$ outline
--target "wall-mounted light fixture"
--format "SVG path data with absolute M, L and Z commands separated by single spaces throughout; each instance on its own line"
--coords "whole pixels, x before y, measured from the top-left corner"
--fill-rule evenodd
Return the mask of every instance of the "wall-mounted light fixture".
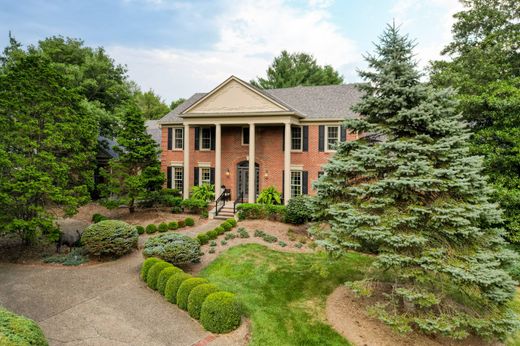
M 226 172 L 227 173 L 225 173 L 228 178 L 230 176 L 230 172 L 228 168 Z
M 264 174 L 264 178 L 267 179 L 269 175 L 268 172 L 268 170 L 266 170 Z

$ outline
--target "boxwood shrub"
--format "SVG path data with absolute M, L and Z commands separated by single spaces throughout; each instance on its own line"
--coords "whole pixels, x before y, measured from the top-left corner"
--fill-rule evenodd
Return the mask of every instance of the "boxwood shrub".
M 168 224 L 168 228 L 171 230 L 175 230 L 179 227 L 177 222 L 175 221 L 173 221 Z
M 178 227 L 181 228 L 185 226 L 185 221 L 183 220 L 179 220 L 178 223 Z
M 191 317 L 196 319 L 200 319 L 200 313 L 202 305 L 207 296 L 210 294 L 218 291 L 218 289 L 215 285 L 211 284 L 202 284 L 193 288 L 190 293 L 188 299 L 188 311 Z
M 205 279 L 201 278 L 191 278 L 182 282 L 178 290 L 176 298 L 177 303 L 178 307 L 184 310 L 188 310 L 188 298 L 190 293 L 192 289 L 199 285 L 209 283 L 209 281 Z
M 209 231 L 205 234 L 207 235 L 209 240 L 213 240 L 217 238 L 219 234 L 218 230 L 216 229 Z
M 285 206 L 281 205 L 255 204 L 248 203 L 244 203 L 237 206 L 239 220 L 250 219 L 267 219 L 275 221 L 285 221 L 285 216 L 286 210 Z
M 81 241 L 87 251 L 94 256 L 111 256 L 118 257 L 130 252 L 135 248 L 137 248 L 138 238 L 138 232 L 135 227 L 122 221 L 114 220 L 105 220 L 95 224 L 93 224 L 86 228 L 81 237 Z
M 147 225 L 145 230 L 147 234 L 152 234 L 156 232 L 157 232 L 157 228 L 155 224 L 150 224 L 148 225 Z
M 169 278 L 174 274 L 182 272 L 182 270 L 172 265 L 172 266 L 164 268 L 160 273 L 158 278 L 157 281 L 156 287 L 160 294 L 164 296 L 166 284 Z
M 189 217 L 184 220 L 185 221 L 185 225 L 188 226 L 194 226 L 195 223 L 193 218 L 189 218 Z
M 159 275 L 163 269 L 167 268 L 172 266 L 173 265 L 164 261 L 159 261 L 152 266 L 148 272 L 146 281 L 149 287 L 155 290 L 157 289 L 157 282 Z
M 157 257 L 174 264 L 178 264 L 193 263 L 199 261 L 201 253 L 200 250 L 200 245 L 198 241 L 185 235 L 176 233 L 169 233 L 150 238 L 146 241 L 143 252 L 146 257 Z
M 219 227 L 223 228 L 225 232 L 229 231 L 234 227 L 231 224 L 226 221 L 227 222 L 223 222 Z
M 150 268 L 156 263 L 162 260 L 158 259 L 160 258 L 153 257 L 149 257 L 151 258 L 148 258 L 143 262 L 140 273 L 140 276 L 145 282 L 147 278 L 147 274 Z
M 301 195 L 290 199 L 286 208 L 285 222 L 296 224 L 302 224 L 306 222 L 311 220 L 312 210 L 309 202 L 311 197 L 305 195 Z
M 186 273 L 182 272 L 173 275 L 169 278 L 166 284 L 164 297 L 171 303 L 176 304 L 176 298 L 178 290 L 182 283 L 186 280 L 192 278 L 192 276 Z
M 196 236 L 198 240 L 201 245 L 204 245 L 208 243 L 209 239 L 208 235 L 205 233 L 201 233 Z
M 144 233 L 145 232 L 145 228 L 142 226 L 138 225 L 137 227 L 136 225 L 136 228 L 138 232 L 139 235 Z
M 35 321 L 13 313 L 2 308 L 0 308 L 0 345 L 12 346 L 19 345 L 30 345 L 47 346 L 48 344 L 42 331 Z
M 162 233 L 168 231 L 168 224 L 164 223 L 160 223 L 158 227 L 158 231 Z
M 200 316 L 200 320 L 203 327 L 210 332 L 219 333 L 226 333 L 235 329 L 240 325 L 241 317 L 241 311 L 240 306 L 234 294 L 227 292 L 216 292 L 208 295 L 202 305 Z
M 235 227 L 237 225 L 237 221 L 233 218 L 230 218 L 225 221 L 228 222 L 230 224 L 231 224 L 232 227 Z

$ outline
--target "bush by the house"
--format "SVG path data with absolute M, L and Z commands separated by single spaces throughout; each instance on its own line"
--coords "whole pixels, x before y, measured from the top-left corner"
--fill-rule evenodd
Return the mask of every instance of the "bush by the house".
M 162 295 L 164 295 L 165 291 L 166 284 L 169 278 L 174 274 L 182 272 L 182 270 L 172 265 L 172 266 L 164 268 L 160 273 L 156 284 L 157 291 Z
M 185 225 L 185 221 L 183 220 L 179 220 L 178 223 L 178 228 L 183 228 Z
M 200 317 L 200 312 L 204 301 L 209 294 L 219 291 L 217 287 L 212 284 L 207 283 L 203 284 L 197 286 L 192 289 L 189 295 L 188 300 L 188 312 L 192 318 L 199 319 Z
M 235 227 L 237 225 L 237 221 L 233 218 L 230 218 L 225 221 L 228 222 L 230 224 L 231 224 L 232 227 Z
M 305 195 L 301 195 L 290 199 L 286 208 L 285 222 L 296 224 L 302 224 L 310 220 L 310 216 L 314 213 L 310 207 L 310 203 L 309 199 L 312 197 Z
M 182 201 L 182 197 L 180 197 L 180 192 L 175 189 L 161 189 L 163 190 L 152 191 L 148 191 L 142 195 L 140 200 L 137 203 L 139 207 L 150 208 L 156 206 L 172 207 L 179 206 Z
M 148 272 L 146 282 L 149 287 L 155 290 L 157 289 L 157 281 L 160 274 L 163 269 L 173 266 L 169 263 L 164 261 L 161 261 L 156 263 L 152 266 Z
M 169 233 L 167 234 L 163 234 L 156 237 L 150 238 L 146 241 L 143 252 L 146 257 L 157 257 L 174 264 L 196 263 L 200 258 L 200 245 L 198 241 L 185 235 L 176 233 Z
M 191 198 L 194 199 L 206 201 L 211 201 L 215 199 L 215 186 L 212 184 L 204 183 L 204 184 L 197 186 L 193 186 L 192 191 Z
M 205 233 L 201 233 L 196 236 L 200 244 L 203 245 L 207 244 L 209 240 L 208 235 Z
M 101 214 L 97 213 L 95 213 L 94 215 L 93 213 L 91 220 L 93 223 L 97 223 L 101 221 L 108 220 L 108 217 L 105 216 Z
M 168 280 L 166 284 L 164 297 L 171 303 L 176 305 L 176 299 L 178 290 L 182 283 L 186 280 L 191 278 L 192 276 L 188 274 L 183 272 L 178 272 L 180 273 L 173 274 Z
M 182 207 L 192 213 L 199 213 L 203 210 L 206 210 L 208 206 L 208 202 L 204 200 L 192 198 L 190 198 L 182 201 L 181 206 Z
M 177 303 L 178 307 L 184 310 L 188 310 L 188 298 L 190 293 L 192 289 L 199 285 L 209 283 L 208 280 L 201 278 L 191 278 L 182 282 L 178 290 L 176 298 Z
M 192 225 L 193 227 L 195 223 L 193 218 L 189 218 L 189 217 L 184 220 L 185 221 L 185 225 L 191 227 Z
M 93 224 L 86 228 L 82 235 L 81 240 L 87 251 L 94 256 L 121 256 L 130 252 L 137 247 L 138 237 L 138 233 L 135 227 L 122 221 L 114 220 L 105 220 L 95 224 Z
M 13 313 L 0 307 L 0 345 L 12 346 L 25 345 L 47 346 L 48 344 L 42 331 L 35 321 Z
M 201 210 L 200 215 L 201 218 L 207 219 L 209 215 L 208 210 Z
M 223 222 L 219 227 L 223 228 L 225 232 L 226 232 L 232 229 L 233 226 L 229 223 L 226 221 L 227 222 Z
M 237 206 L 239 220 L 250 219 L 266 219 L 276 221 L 283 221 L 285 218 L 285 214 L 286 208 L 282 205 L 258 204 L 244 203 Z
M 260 204 L 274 205 L 275 204 L 281 204 L 281 196 L 280 192 L 278 192 L 274 186 L 270 186 L 265 188 L 260 192 L 256 202 Z
M 220 226 L 218 226 L 214 229 L 217 233 L 219 235 L 223 234 L 227 231 L 226 230 L 221 224 Z
M 177 222 L 175 221 L 173 221 L 168 224 L 168 229 L 172 230 L 176 230 L 179 227 Z
M 150 225 L 147 225 L 145 230 L 147 234 L 152 234 L 156 232 L 157 232 L 157 228 L 156 225 L 152 224 L 148 224 Z
M 145 281 L 147 280 L 147 275 L 150 268 L 156 263 L 160 261 L 162 261 L 158 258 L 154 257 L 149 257 L 151 258 L 147 258 L 143 263 L 141 267 L 140 274 L 141 279 Z
M 163 233 L 167 231 L 168 231 L 168 224 L 164 223 L 160 223 L 162 224 L 159 224 L 158 229 L 159 232 Z
M 216 229 L 214 230 L 209 231 L 206 233 L 209 239 L 212 240 L 217 238 L 219 234 L 219 233 Z
M 235 329 L 240 325 L 241 317 L 241 311 L 240 306 L 234 294 L 227 292 L 216 292 L 208 295 L 202 305 L 200 316 L 201 323 L 206 330 L 216 333 L 226 333 Z
M 145 228 L 142 226 L 138 225 L 137 227 L 136 225 L 136 230 L 137 230 L 139 235 L 143 234 L 145 232 Z

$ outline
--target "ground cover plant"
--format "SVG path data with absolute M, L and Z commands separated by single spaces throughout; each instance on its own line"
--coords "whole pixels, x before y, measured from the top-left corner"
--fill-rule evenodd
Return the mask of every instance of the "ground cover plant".
M 87 251 L 81 247 L 72 248 L 69 253 L 65 254 L 58 254 L 46 257 L 43 260 L 44 263 L 58 263 L 67 266 L 76 266 L 88 262 L 89 260 Z
M 362 273 L 369 265 L 371 261 L 369 257 L 354 253 L 345 254 L 335 259 L 315 253 L 290 253 L 273 251 L 257 244 L 246 244 L 231 248 L 222 254 L 199 274 L 219 287 L 236 294 L 251 322 L 252 332 L 250 345 L 350 345 L 347 341 L 333 330 L 325 321 L 324 309 L 327 296 L 338 286 L 348 280 L 354 280 L 362 277 Z
M 36 322 L 22 316 L 15 314 L 0 307 L 0 345 L 12 346 L 23 345 L 29 345 L 46 346 L 48 344 L 42 331 Z

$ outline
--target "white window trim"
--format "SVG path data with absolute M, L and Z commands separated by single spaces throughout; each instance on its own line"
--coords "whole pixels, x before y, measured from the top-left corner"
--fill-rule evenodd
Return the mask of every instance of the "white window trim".
M 329 149 L 328 138 L 328 129 L 333 127 L 338 128 L 338 139 L 337 143 L 340 143 L 341 141 L 341 126 L 337 125 L 328 125 L 326 126 L 325 127 L 325 152 L 336 152 L 336 150 L 334 149 Z
M 202 127 L 200 128 L 199 139 L 199 150 L 202 151 L 211 151 L 211 143 L 212 139 L 211 136 L 212 136 L 210 127 Z M 209 144 L 210 142 L 209 148 L 203 148 L 202 144 L 203 144 L 202 136 L 203 132 L 203 129 L 208 129 L 209 131 Z
M 171 184 L 170 188 L 173 189 L 177 189 L 175 186 L 176 179 L 175 178 L 176 170 L 181 168 L 182 172 L 181 187 L 177 190 L 181 191 L 183 190 L 184 180 L 184 170 L 183 172 L 184 167 L 181 165 L 171 165 L 172 171 Z
M 301 195 L 303 195 L 303 171 L 299 170 L 291 170 L 290 184 L 291 198 L 296 197 L 296 196 L 294 196 L 293 197 L 292 190 L 293 185 L 292 182 L 292 174 L 295 173 L 299 173 L 300 177 L 300 194 L 298 195 L 297 196 Z
M 301 125 L 291 125 L 291 152 L 302 152 L 303 150 L 303 126 Z M 300 128 L 301 133 L 300 142 L 300 149 L 293 149 L 292 146 L 292 139 L 293 141 L 292 134 L 292 129 L 293 127 L 297 127 Z
M 172 127 L 172 151 L 183 151 L 184 147 L 184 128 L 182 127 L 178 127 Z M 183 134 L 182 140 L 182 144 L 181 148 L 177 148 L 175 147 L 176 139 L 176 130 L 180 128 Z
M 211 167 L 199 167 L 199 183 L 198 181 L 199 186 L 202 186 L 204 183 L 202 178 L 203 174 L 202 175 L 203 170 L 208 170 L 209 174 L 209 178 L 206 182 L 209 184 L 211 184 Z
M 244 129 L 248 129 L 246 130 L 249 131 L 249 127 L 244 127 L 246 126 L 242 127 L 241 128 L 241 145 L 244 146 L 248 146 L 249 144 L 244 143 Z M 249 139 L 249 143 L 251 141 L 250 137 Z

